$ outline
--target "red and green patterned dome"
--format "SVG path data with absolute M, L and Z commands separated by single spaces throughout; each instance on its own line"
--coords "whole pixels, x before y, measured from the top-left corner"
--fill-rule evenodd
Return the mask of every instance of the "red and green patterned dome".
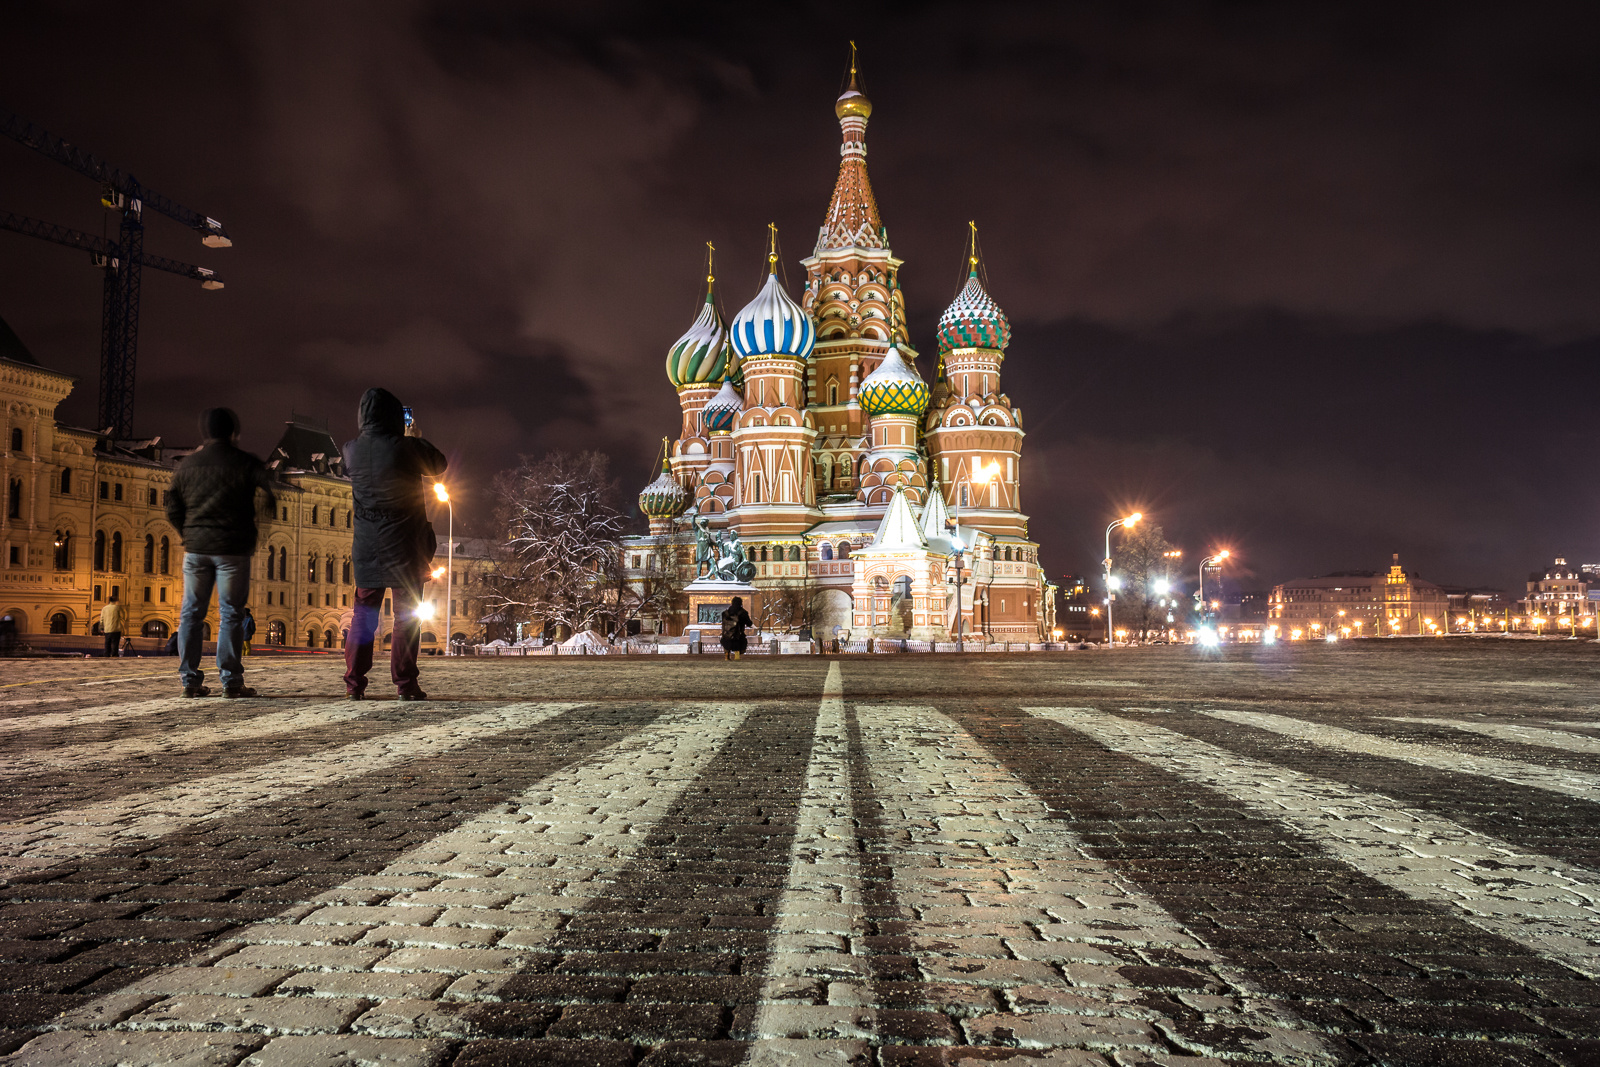
M 1008 318 L 984 289 L 974 269 L 962 290 L 940 317 L 938 325 L 938 351 L 941 355 L 958 348 L 979 348 L 1003 350 L 1009 345 L 1011 333 Z
M 859 392 L 861 406 L 870 416 L 891 415 L 920 416 L 926 409 L 930 396 L 929 388 L 913 368 L 904 361 L 897 346 L 892 346 L 883 362 L 862 381 Z

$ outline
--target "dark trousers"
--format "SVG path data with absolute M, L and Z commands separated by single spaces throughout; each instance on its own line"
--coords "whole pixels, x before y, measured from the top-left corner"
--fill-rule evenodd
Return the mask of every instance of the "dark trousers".
M 393 593 L 394 629 L 390 654 L 392 680 L 401 694 L 418 690 L 418 655 L 421 627 L 415 613 L 420 590 L 396 586 L 391 589 L 357 587 L 351 625 L 345 648 L 346 671 L 344 679 L 348 693 L 359 693 L 365 690 L 373 658 L 373 647 L 385 593 Z
M 120 647 L 122 636 L 120 631 L 104 633 L 105 657 L 110 658 L 116 658 L 120 656 Z

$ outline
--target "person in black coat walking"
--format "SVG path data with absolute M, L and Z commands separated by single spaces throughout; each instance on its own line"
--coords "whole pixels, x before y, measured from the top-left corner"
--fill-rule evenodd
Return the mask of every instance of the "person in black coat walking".
M 178 636 L 180 659 L 179 670 L 186 697 L 208 696 L 199 665 L 205 618 L 214 586 L 217 592 L 220 618 L 217 639 L 217 664 L 226 697 L 254 697 L 257 691 L 245 685 L 240 653 L 244 608 L 248 598 L 252 557 L 257 545 L 258 500 L 269 512 L 277 506 L 269 473 L 260 459 L 236 447 L 240 424 L 237 415 L 228 408 L 211 408 L 201 415 L 203 446 L 180 462 L 168 492 L 167 518 L 181 533 L 184 549 L 184 593 Z
M 346 474 L 352 479 L 354 526 L 353 560 L 356 589 L 355 607 L 345 651 L 347 696 L 363 700 L 373 656 L 373 645 L 386 590 L 392 592 L 394 625 L 391 649 L 391 675 L 401 700 L 426 700 L 418 681 L 417 661 L 421 624 L 415 613 L 428 568 L 438 543 L 426 515 L 424 479 L 441 476 L 448 464 L 442 453 L 408 426 L 403 405 L 392 393 L 377 387 L 364 393 L 359 407 L 360 435 L 343 447 Z
M 734 596 L 730 605 L 721 615 L 721 642 L 726 659 L 740 659 L 747 646 L 746 628 L 752 625 L 751 618 L 743 606 L 741 597 Z

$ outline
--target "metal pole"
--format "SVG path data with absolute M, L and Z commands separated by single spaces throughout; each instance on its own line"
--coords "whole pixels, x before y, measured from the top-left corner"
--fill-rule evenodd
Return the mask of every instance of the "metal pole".
M 1107 648 L 1114 648 L 1114 636 L 1113 605 L 1115 593 L 1111 585 L 1111 572 L 1112 560 L 1109 543 L 1110 532 L 1123 523 L 1120 519 L 1108 525 L 1105 535 L 1105 556 L 1103 561 L 1105 574 L 1105 585 L 1107 594 L 1106 605 L 1107 631 Z
M 446 500 L 449 513 L 447 531 L 447 587 L 445 621 L 446 637 L 446 655 L 453 655 L 452 624 L 454 591 L 453 586 L 453 500 Z

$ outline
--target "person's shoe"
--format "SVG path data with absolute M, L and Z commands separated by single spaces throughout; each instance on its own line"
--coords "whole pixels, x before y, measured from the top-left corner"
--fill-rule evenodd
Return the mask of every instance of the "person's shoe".
M 248 698 L 254 698 L 259 696 L 258 692 L 255 688 L 243 685 L 227 687 L 224 692 L 224 696 L 229 699 Z
M 398 693 L 398 700 L 403 701 L 426 701 L 429 697 L 424 691 L 418 689 Z
M 203 685 L 195 685 L 191 686 L 185 686 L 183 690 L 183 696 L 187 698 L 192 698 L 205 697 L 210 695 L 210 689 Z
M 365 700 L 365 695 L 364 690 L 349 690 L 347 693 L 347 699 L 353 701 L 360 701 Z

